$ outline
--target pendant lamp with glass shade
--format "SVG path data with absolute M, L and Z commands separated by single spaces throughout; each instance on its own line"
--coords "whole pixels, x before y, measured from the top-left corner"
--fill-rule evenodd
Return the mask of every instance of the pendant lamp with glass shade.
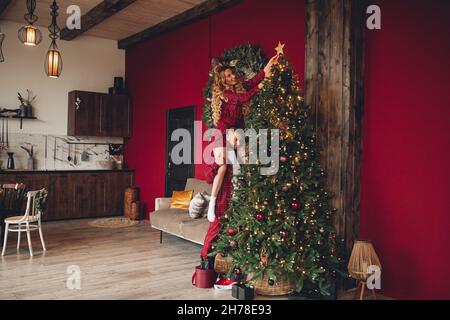
M 2 46 L 5 36 L 4 32 L 3 34 L 0 28 L 0 63 L 3 62 L 4 62 L 4 58 L 2 50 Z
M 49 36 L 51 39 L 51 43 L 45 59 L 45 71 L 48 77 L 54 78 L 58 78 L 62 71 L 62 59 L 61 54 L 56 44 L 56 40 L 59 36 L 60 29 L 57 24 L 58 8 L 56 1 L 54 0 L 51 6 L 50 5 L 51 11 L 52 21 L 50 26 L 48 28 L 50 32 Z
M 42 40 L 42 34 L 40 30 L 36 26 L 35 28 L 34 23 L 39 19 L 34 13 L 36 6 L 36 0 L 26 0 L 26 4 L 28 13 L 23 16 L 28 23 L 28 25 L 21 28 L 18 32 L 18 37 L 21 42 L 26 45 L 30 46 L 34 46 L 39 44 Z

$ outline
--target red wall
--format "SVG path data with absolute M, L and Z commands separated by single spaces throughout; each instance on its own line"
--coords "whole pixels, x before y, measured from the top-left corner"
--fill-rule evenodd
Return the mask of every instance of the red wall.
M 372 240 L 382 263 L 382 289 L 385 294 L 396 298 L 413 299 L 450 299 L 450 104 L 450 40 L 450 2 L 446 0 L 420 1 L 404 0 L 377 1 L 381 8 L 382 30 L 366 32 L 365 108 L 363 138 L 361 236 Z
M 203 99 L 202 91 L 207 82 L 210 65 L 210 52 L 213 57 L 219 55 L 226 49 L 249 42 L 262 48 L 267 55 L 275 54 L 274 48 L 280 40 L 286 43 L 285 52 L 298 73 L 303 76 L 304 54 L 304 34 L 305 14 L 303 1 L 295 0 L 284 0 L 280 1 L 270 0 L 247 0 L 237 6 L 213 16 L 159 37 L 134 46 L 126 51 L 126 77 L 133 101 L 134 114 L 133 119 L 133 136 L 126 144 L 125 152 L 127 165 L 136 169 L 136 183 L 141 189 L 142 199 L 147 205 L 147 211 L 153 210 L 155 197 L 163 196 L 164 192 L 166 109 L 193 105 L 197 105 L 197 119 L 201 120 Z M 195 174 L 197 178 L 204 179 L 203 165 L 195 165 Z
M 422 1 L 402 0 L 379 0 L 382 12 L 382 30 L 367 31 L 365 111 L 363 137 L 361 236 L 372 240 L 383 265 L 382 286 L 383 293 L 394 298 L 450 298 L 450 198 L 447 194 L 450 190 L 450 97 L 447 91 L 450 87 L 450 43 L 449 2 L 445 0 Z M 126 75 L 134 105 L 133 137 L 126 144 L 126 159 L 128 166 L 136 169 L 136 184 L 141 188 L 142 200 L 148 205 L 147 211 L 153 210 L 154 198 L 164 194 L 165 118 L 166 109 L 190 105 L 197 105 L 197 118 L 201 120 L 202 90 L 207 81 L 210 64 L 210 52 L 215 57 L 225 49 L 248 42 L 260 45 L 268 55 L 278 41 L 286 42 L 286 51 L 297 72 L 302 78 L 304 67 L 304 1 L 298 0 L 263 1 L 247 0 L 240 5 L 212 17 L 128 49 L 126 53 Z M 203 167 L 197 164 L 195 176 L 203 179 Z

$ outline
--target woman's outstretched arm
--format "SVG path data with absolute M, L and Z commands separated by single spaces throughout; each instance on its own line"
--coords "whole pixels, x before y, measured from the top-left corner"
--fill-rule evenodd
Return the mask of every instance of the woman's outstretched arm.
M 248 91 L 252 89 L 258 85 L 264 78 L 271 77 L 272 73 L 271 69 L 273 65 L 278 63 L 279 56 L 275 54 L 269 61 L 266 65 L 263 70 L 262 70 L 256 75 L 250 79 L 246 81 L 243 82 L 243 84 L 244 88 Z
M 238 93 L 227 90 L 224 91 L 224 96 L 228 99 L 228 103 L 231 105 L 239 105 L 244 104 L 250 101 L 263 86 L 261 82 L 259 84 L 250 90 L 244 93 Z
M 258 85 L 265 77 L 265 72 L 266 71 L 262 70 L 253 77 L 248 80 L 244 81 L 243 84 L 244 88 L 248 91 L 252 89 Z

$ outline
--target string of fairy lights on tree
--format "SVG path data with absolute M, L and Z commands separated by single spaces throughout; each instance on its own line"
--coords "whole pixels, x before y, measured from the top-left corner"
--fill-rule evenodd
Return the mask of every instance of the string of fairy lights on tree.
M 253 282 L 268 275 L 268 284 L 273 285 L 278 281 L 288 279 L 295 282 L 297 290 L 308 289 L 324 295 L 330 294 L 330 289 L 338 274 L 342 274 L 342 261 L 338 250 L 340 243 L 335 234 L 332 219 L 335 209 L 330 206 L 330 195 L 324 188 L 323 180 L 325 173 L 318 162 L 315 133 L 308 121 L 308 110 L 304 104 L 298 75 L 293 73 L 293 69 L 283 52 L 283 45 L 279 44 L 277 50 L 281 55 L 279 63 L 273 67 L 273 75 L 264 81 L 264 87 L 252 101 L 252 109 L 246 120 L 246 128 L 258 128 L 278 129 L 280 134 L 279 169 L 275 175 L 260 175 L 260 169 L 264 166 L 259 163 L 243 165 L 240 174 L 233 179 L 234 187 L 229 209 L 222 219 L 224 228 L 212 254 L 220 253 L 231 256 L 235 267 L 228 275 L 243 279 L 251 273 Z M 250 150 L 249 157 L 253 156 Z

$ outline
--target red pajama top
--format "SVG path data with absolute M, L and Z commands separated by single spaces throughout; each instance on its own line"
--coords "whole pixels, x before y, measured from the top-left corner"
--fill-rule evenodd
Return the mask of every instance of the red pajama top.
M 230 90 L 224 90 L 224 96 L 228 101 L 222 101 L 221 110 L 221 115 L 219 120 L 217 123 L 216 128 L 220 130 L 222 134 L 226 134 L 226 130 L 232 128 L 244 128 L 244 122 L 242 108 L 243 105 L 251 100 L 259 90 L 257 86 L 263 79 L 265 76 L 264 70 L 262 70 L 256 75 L 248 80 L 243 82 L 243 86 L 248 91 L 244 93 L 237 93 Z

